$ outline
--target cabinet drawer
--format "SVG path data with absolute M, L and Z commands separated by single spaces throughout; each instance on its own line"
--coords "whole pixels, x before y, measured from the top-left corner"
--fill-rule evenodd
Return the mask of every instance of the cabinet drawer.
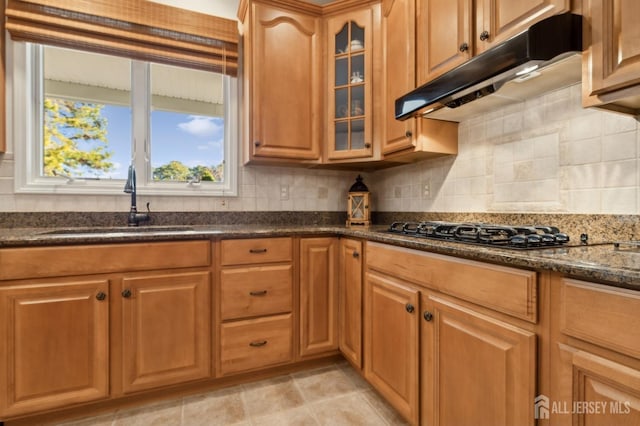
M 223 240 L 221 243 L 221 261 L 222 265 L 239 265 L 257 263 L 282 262 L 291 261 L 292 257 L 292 238 L 284 237 L 286 238 L 267 238 L 253 239 L 231 240 Z
M 138 243 L 98 245 L 57 246 L 43 247 L 10 248 L 0 249 L 0 280 L 65 276 L 164 269 L 209 266 L 211 261 L 211 241 L 197 241 Z
M 532 322 L 537 322 L 537 276 L 536 272 L 425 252 L 373 243 L 368 243 L 366 252 L 367 268 L 380 271 L 392 276 L 443 292 L 497 311 Z
M 226 269 L 221 272 L 221 314 L 223 320 L 288 312 L 292 311 L 292 265 L 278 265 L 254 267 L 246 267 Z
M 640 292 L 630 290 L 614 288 L 571 279 L 563 279 L 561 283 L 560 302 L 560 326 L 563 333 L 640 359 L 640 304 Z
M 225 374 L 264 367 L 289 362 L 293 360 L 292 329 L 292 314 L 280 315 L 221 324 L 221 373 Z

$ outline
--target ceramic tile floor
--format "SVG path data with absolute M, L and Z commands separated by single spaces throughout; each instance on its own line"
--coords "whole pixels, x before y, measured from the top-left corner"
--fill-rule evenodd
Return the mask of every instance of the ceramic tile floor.
M 245 426 L 254 425 L 274 426 L 299 425 L 329 425 L 333 426 L 368 425 L 406 425 L 401 417 L 344 361 L 331 365 L 285 375 L 253 383 L 241 385 L 177 399 L 76 420 L 59 424 L 59 426 L 153 426 L 168 425 L 172 426 L 229 425 Z

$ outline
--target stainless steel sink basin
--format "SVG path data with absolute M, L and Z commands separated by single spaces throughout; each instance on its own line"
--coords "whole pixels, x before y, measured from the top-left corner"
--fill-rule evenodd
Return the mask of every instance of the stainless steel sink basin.
M 117 235 L 139 233 L 148 233 L 185 232 L 194 231 L 194 228 L 190 226 L 143 226 L 141 227 L 108 227 L 86 228 L 64 228 L 41 232 L 39 235 L 61 236 L 94 235 Z

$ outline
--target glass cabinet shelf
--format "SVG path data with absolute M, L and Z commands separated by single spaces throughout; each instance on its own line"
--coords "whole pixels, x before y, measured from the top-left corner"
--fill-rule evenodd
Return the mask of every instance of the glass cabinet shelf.
M 332 147 L 334 152 L 347 152 L 353 150 L 361 150 L 369 147 L 365 141 L 366 91 L 367 81 L 366 56 L 366 49 L 365 28 L 353 20 L 347 20 L 334 36 L 334 79 L 332 91 L 334 99 L 333 130 L 334 142 Z

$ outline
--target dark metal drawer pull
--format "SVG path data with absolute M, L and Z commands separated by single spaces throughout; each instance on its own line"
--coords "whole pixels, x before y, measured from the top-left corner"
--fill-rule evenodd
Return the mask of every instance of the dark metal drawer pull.
M 267 340 L 263 340 L 261 341 L 254 341 L 249 343 L 249 346 L 254 347 L 259 347 L 263 346 L 267 344 Z
M 251 291 L 250 290 L 249 295 L 254 296 L 263 296 L 267 294 L 267 290 L 263 290 L 259 291 Z
M 265 248 L 262 248 L 258 249 L 250 249 L 249 252 L 252 253 L 256 254 L 257 253 L 266 253 L 267 251 L 267 249 Z

